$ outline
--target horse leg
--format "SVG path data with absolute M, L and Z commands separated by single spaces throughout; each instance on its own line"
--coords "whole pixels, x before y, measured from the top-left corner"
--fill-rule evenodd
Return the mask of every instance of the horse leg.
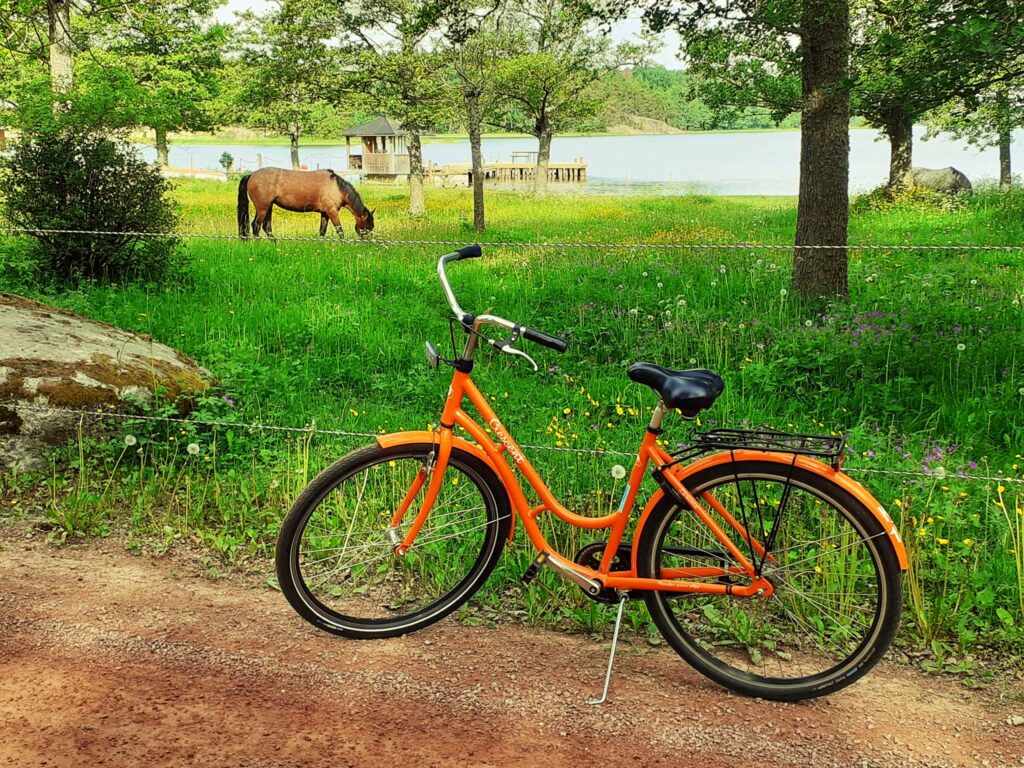
M 264 220 L 263 227 L 265 233 L 271 240 L 275 239 L 272 230 L 272 222 L 273 204 L 268 209 Z
M 337 209 L 329 209 L 327 213 L 340 239 L 344 239 L 343 229 L 340 220 Z
M 326 234 L 329 219 L 326 213 L 321 212 L 321 216 L 319 232 L 319 237 L 324 238 Z
M 253 236 L 258 239 L 260 230 L 264 225 L 265 220 L 268 218 L 269 207 L 257 207 L 254 219 L 252 224 Z

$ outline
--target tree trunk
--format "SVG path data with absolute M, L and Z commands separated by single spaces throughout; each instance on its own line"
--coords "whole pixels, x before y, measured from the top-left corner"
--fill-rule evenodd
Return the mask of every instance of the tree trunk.
M 156 140 L 157 163 L 160 167 L 165 168 L 169 167 L 167 132 L 165 128 L 155 128 Z
M 71 36 L 71 0 L 47 0 L 47 7 L 49 26 L 49 65 L 52 91 L 57 94 L 69 93 L 73 86 L 73 52 Z
M 422 216 L 426 214 L 424 192 L 424 174 L 420 136 L 418 132 L 411 132 L 409 136 L 409 159 L 410 163 L 409 184 L 409 215 L 414 216 Z
M 913 130 L 913 119 L 909 117 L 898 117 L 885 127 L 884 131 L 890 142 L 890 169 L 887 187 L 891 193 L 904 187 L 907 182 L 907 177 L 912 169 Z
M 468 128 L 471 150 L 473 205 L 473 211 L 474 229 L 479 233 L 485 230 L 484 175 L 481 141 L 481 121 L 480 93 L 475 89 L 469 88 L 464 91 L 467 113 Z
M 795 293 L 807 298 L 845 298 L 848 294 L 848 256 L 847 252 L 850 96 L 845 83 L 848 77 L 850 25 L 848 0 L 804 0 L 801 31 L 803 52 L 802 62 L 801 152 L 796 241 L 792 287 Z M 798 247 L 808 245 L 833 245 L 837 248 L 811 249 Z
M 299 128 L 295 125 L 293 129 L 289 134 L 290 138 L 290 153 L 292 169 L 295 170 L 300 170 L 301 166 L 299 154 Z
M 550 152 L 552 140 L 552 132 L 549 126 L 545 124 L 540 126 L 537 136 L 539 142 L 534 191 L 539 196 L 543 196 L 547 194 L 548 181 L 548 172 L 550 161 Z
M 999 184 L 1001 189 L 1009 189 L 1012 185 L 1011 148 L 1012 134 L 1008 131 L 1000 131 L 999 148 L 1000 178 Z
M 1001 189 L 1009 189 L 1012 185 L 1011 149 L 1012 137 L 1012 131 L 1011 124 L 1012 118 L 1008 92 L 1004 85 L 997 93 L 997 111 L 999 123 L 999 135 L 998 140 L 1000 175 L 999 185 Z

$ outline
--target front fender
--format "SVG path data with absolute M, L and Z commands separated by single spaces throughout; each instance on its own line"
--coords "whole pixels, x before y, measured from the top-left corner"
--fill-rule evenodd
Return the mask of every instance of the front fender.
M 378 435 L 375 439 L 379 446 L 385 449 L 402 445 L 426 443 L 436 443 L 438 439 L 436 433 L 431 431 L 423 430 L 419 431 L 408 431 Z M 477 445 L 452 434 L 452 447 L 466 451 L 486 464 L 493 472 L 500 486 L 500 475 L 489 456 Z M 509 498 L 508 502 L 510 511 L 512 516 L 509 531 L 509 542 L 513 540 L 516 527 L 516 511 Z
M 869 510 L 885 531 L 896 553 L 901 570 L 909 568 L 906 550 L 897 526 L 881 503 L 862 485 L 846 474 L 808 456 L 796 456 L 796 466 L 821 476 L 836 484 L 863 504 Z M 793 460 L 792 455 L 787 454 L 745 450 L 738 450 L 731 452 L 714 454 L 679 469 L 679 480 L 710 467 L 731 462 L 734 455 L 737 461 L 744 460 L 768 461 L 789 466 Z M 645 507 L 637 526 L 636 540 L 638 540 L 648 517 L 664 494 L 660 489 L 651 498 Z

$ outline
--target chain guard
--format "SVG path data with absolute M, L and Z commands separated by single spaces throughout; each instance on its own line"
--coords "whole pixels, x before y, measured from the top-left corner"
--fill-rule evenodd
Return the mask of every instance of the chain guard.
M 598 570 L 607 545 L 606 541 L 589 543 L 577 553 L 574 559 L 576 563 L 593 570 Z M 612 559 L 611 570 L 627 570 L 630 566 L 632 558 L 632 548 L 631 543 L 625 543 L 620 545 Z M 584 592 L 589 597 L 595 601 L 604 604 L 619 604 L 619 597 L 615 589 L 605 588 L 595 595 Z

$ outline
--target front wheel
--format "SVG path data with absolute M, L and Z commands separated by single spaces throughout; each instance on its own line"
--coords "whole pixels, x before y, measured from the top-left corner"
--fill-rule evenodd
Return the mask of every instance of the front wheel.
M 746 598 L 698 593 L 647 592 L 644 596 L 653 620 L 669 644 L 700 673 L 741 694 L 777 700 L 801 700 L 829 694 L 859 679 L 884 655 L 898 627 L 901 602 L 901 573 L 895 552 L 884 529 L 866 507 L 839 486 L 808 470 L 771 461 L 743 460 L 711 467 L 685 479 L 687 488 L 755 565 L 763 563 L 762 573 L 775 587 L 771 596 Z M 639 539 L 638 576 L 654 577 L 666 570 L 718 572 L 710 581 L 739 584 L 745 579 L 725 572 L 736 570 L 737 562 L 694 512 L 666 498 L 651 512 Z M 713 500 L 745 527 L 756 543 L 772 542 L 766 558 L 730 527 L 714 507 Z
M 470 598 L 493 570 L 509 532 L 511 513 L 507 494 L 490 466 L 465 450 L 453 448 L 438 497 L 410 549 L 403 555 L 396 554 L 388 531 L 392 517 L 419 477 L 431 467 L 435 446 L 425 443 L 383 448 L 375 444 L 351 453 L 320 473 L 300 495 L 282 524 L 276 548 L 276 571 L 281 590 L 296 611 L 320 629 L 352 638 L 388 638 L 421 629 L 448 615 Z M 419 510 L 428 482 L 422 482 L 403 519 L 399 535 L 403 537 Z

